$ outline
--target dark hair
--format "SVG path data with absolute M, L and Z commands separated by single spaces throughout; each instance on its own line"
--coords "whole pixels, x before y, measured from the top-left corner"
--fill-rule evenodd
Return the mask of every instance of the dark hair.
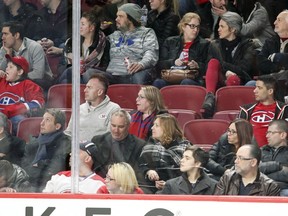
M 136 21 L 133 17 L 128 14 L 127 15 L 128 20 L 129 20 L 133 23 L 134 27 L 140 27 L 141 26 L 141 22 Z
M 270 75 L 263 75 L 258 77 L 257 81 L 262 81 L 268 90 L 269 89 L 273 89 L 273 95 L 274 99 L 278 99 L 279 95 L 278 96 L 279 89 L 277 80 L 272 76 Z
M 55 124 L 59 123 L 61 126 L 60 130 L 63 130 L 65 125 L 66 119 L 65 113 L 59 109 L 54 108 L 50 108 L 45 111 L 45 112 L 50 114 L 55 118 L 55 122 L 54 122 Z
M 261 156 L 262 156 L 261 150 L 258 145 L 254 144 L 246 144 L 243 146 L 248 146 L 250 150 L 250 156 L 248 157 L 255 158 L 257 161 L 258 166 L 261 160 Z
M 244 119 L 237 119 L 233 121 L 232 121 L 229 126 L 233 123 L 234 123 L 237 131 L 237 135 L 240 145 L 241 146 L 248 143 L 251 143 L 253 135 L 253 128 L 250 122 Z
M 248 18 L 255 6 L 256 0 L 237 0 L 236 3 L 236 9 L 239 14 L 243 17 L 244 21 L 247 21 Z
M 200 162 L 202 167 L 206 167 L 207 164 L 209 160 L 209 153 L 204 150 L 201 148 L 195 145 L 191 146 L 189 146 L 184 150 L 187 151 L 192 151 L 192 155 L 194 159 L 196 162 Z
M 106 76 L 100 73 L 96 73 L 92 75 L 89 79 L 89 80 L 94 79 L 98 79 L 101 84 L 102 84 L 104 89 L 103 88 L 104 94 L 105 95 L 106 95 L 109 85 L 109 81 L 106 77 Z
M 18 22 L 14 21 L 10 21 L 8 22 L 3 23 L 2 28 L 7 27 L 9 27 L 9 30 L 13 36 L 17 33 L 19 33 L 21 41 L 23 39 L 24 31 L 25 33 L 24 29 L 24 25 Z
M 10 161 L 4 160 L 0 160 L 0 177 L 4 178 L 5 182 L 6 180 L 6 185 L 9 185 L 9 180 L 13 174 L 14 170 L 12 163 L 8 162 Z

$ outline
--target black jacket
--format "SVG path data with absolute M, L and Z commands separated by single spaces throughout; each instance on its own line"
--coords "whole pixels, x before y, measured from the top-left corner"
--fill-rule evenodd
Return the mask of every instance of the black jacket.
M 184 46 L 183 36 L 173 36 L 175 37 L 170 37 L 166 39 L 163 45 L 160 49 L 160 55 L 158 65 L 160 71 L 163 69 L 169 69 L 170 67 L 176 65 L 174 64 L 175 60 L 179 58 Z M 194 60 L 198 63 L 199 67 L 199 73 L 200 71 L 199 77 L 201 77 L 205 74 L 206 66 L 205 66 L 208 53 L 209 42 L 206 40 L 199 37 L 197 37 L 194 41 L 189 50 L 189 61 Z
M 180 20 L 180 17 L 172 12 L 170 8 L 167 8 L 167 9 L 160 13 L 160 14 L 155 10 L 153 10 L 149 11 L 147 19 L 147 23 L 146 27 L 152 28 L 154 30 L 158 40 L 159 46 L 160 47 L 161 47 L 165 40 L 167 38 L 171 36 L 175 36 L 179 34 L 178 28 L 177 26 Z
M 281 58 L 277 61 L 272 62 L 272 61 L 268 59 L 269 56 L 274 53 L 280 53 L 280 37 L 277 35 L 271 38 L 266 40 L 262 49 L 260 53 L 258 54 L 257 59 L 258 68 L 260 72 L 260 74 L 268 74 L 278 72 L 282 69 L 287 70 L 288 70 L 288 45 L 285 46 L 284 51 Z
M 236 153 L 235 152 L 236 150 L 234 145 L 233 144 L 229 144 L 228 141 L 227 133 L 226 133 L 222 135 L 217 143 L 215 143 L 209 151 L 209 156 L 210 158 L 206 166 L 206 167 L 209 171 L 215 178 L 219 180 L 219 178 L 223 175 L 227 168 L 228 169 L 229 169 L 234 166 L 234 162 Z
M 279 186 L 283 189 L 288 189 L 288 146 L 282 146 L 276 149 L 267 145 L 266 145 L 261 148 L 262 154 L 261 162 L 259 167 L 260 171 L 267 175 L 270 178 L 277 182 Z
M 194 188 L 189 181 L 186 173 L 181 176 L 171 179 L 167 181 L 162 191 L 157 192 L 157 194 L 172 194 L 193 195 L 213 195 L 217 182 L 217 181 L 209 177 L 205 172 L 201 172 L 201 175 L 196 184 Z
M 226 59 L 224 51 L 222 47 L 223 47 L 224 40 L 222 39 L 218 39 L 212 42 L 211 42 L 208 53 L 209 56 L 208 59 L 215 58 L 219 60 L 221 64 L 222 68 L 222 71 L 223 77 L 228 69 L 229 70 L 237 74 L 241 80 L 241 83 L 244 84 L 250 80 L 253 76 L 254 71 L 253 70 L 253 65 L 255 62 L 256 58 L 256 54 L 253 41 L 251 39 L 241 38 L 241 39 L 234 52 L 234 54 L 232 57 L 232 61 L 227 59 Z
M 113 142 L 111 133 L 107 132 L 106 134 L 94 136 L 91 141 L 96 144 L 98 154 L 96 156 L 97 162 L 94 162 L 94 169 L 99 176 L 105 177 L 108 170 L 108 165 L 115 163 L 122 162 L 126 162 L 130 164 L 133 168 L 136 174 L 138 181 L 142 179 L 143 181 L 143 176 L 139 170 L 139 164 L 138 160 L 141 153 L 143 147 L 146 143 L 144 140 L 140 139 L 135 136 L 130 134 L 123 140 L 119 142 L 120 148 L 122 151 L 117 154 L 113 151 Z M 118 155 L 121 154 L 123 155 Z
M 57 136 L 53 141 L 48 144 L 46 149 L 47 153 L 49 159 L 44 160 L 40 160 L 37 167 L 31 165 L 33 161 L 37 152 L 39 145 L 37 138 L 33 138 L 30 143 L 26 144 L 25 153 L 22 162 L 22 166 L 26 171 L 30 177 L 30 181 L 33 186 L 36 192 L 41 192 L 45 185 L 48 180 L 50 180 L 51 176 L 61 171 L 69 169 L 69 164 L 68 159 L 71 152 L 71 141 L 70 137 L 66 135 L 63 132 Z

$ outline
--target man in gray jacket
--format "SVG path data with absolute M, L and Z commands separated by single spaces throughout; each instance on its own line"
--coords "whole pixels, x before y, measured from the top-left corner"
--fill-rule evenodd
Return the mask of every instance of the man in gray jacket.
M 151 81 L 151 74 L 154 78 L 153 71 L 159 57 L 158 56 L 159 48 L 157 38 L 153 29 L 143 27 L 140 22 L 141 14 L 141 9 L 139 5 L 131 3 L 127 3 L 118 8 L 116 23 L 118 30 L 111 34 L 108 38 L 110 42 L 110 61 L 106 71 L 112 84 L 120 83 L 149 84 Z
M 288 129 L 288 123 L 284 120 L 280 119 L 278 120 L 273 120 L 269 125 L 266 135 L 268 142 L 269 143 L 261 148 L 262 154 L 261 162 L 259 167 L 261 172 L 265 174 L 270 178 L 277 182 L 280 187 L 281 187 L 280 196 L 288 196 L 288 147 L 287 143 Z
M 19 23 L 14 21 L 10 21 L 3 24 L 2 31 L 2 37 L 3 45 L 0 50 L 0 77 L 5 77 L 5 70 L 7 66 L 7 61 L 4 54 L 8 54 L 11 56 L 23 56 L 28 61 L 30 68 L 29 67 L 28 77 L 42 87 L 42 88 L 47 89 L 51 86 L 52 82 L 52 73 L 46 57 L 45 53 L 40 44 L 37 43 L 37 42 L 23 36 L 24 32 L 24 26 Z

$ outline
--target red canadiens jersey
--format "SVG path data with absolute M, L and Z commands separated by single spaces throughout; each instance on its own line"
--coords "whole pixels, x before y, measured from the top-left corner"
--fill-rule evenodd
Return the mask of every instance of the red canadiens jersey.
M 8 117 L 12 117 L 16 115 L 24 113 L 31 109 L 38 108 L 42 107 L 45 103 L 44 95 L 42 90 L 40 86 L 30 80 L 24 80 L 19 82 L 13 83 L 9 83 L 4 79 L 0 79 L 0 110 L 7 115 L 8 113 Z M 34 102 L 32 108 L 30 102 Z

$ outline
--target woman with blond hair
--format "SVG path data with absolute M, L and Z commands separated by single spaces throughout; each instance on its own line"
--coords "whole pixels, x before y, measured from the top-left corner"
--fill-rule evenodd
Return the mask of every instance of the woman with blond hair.
M 137 110 L 131 117 L 131 121 L 129 131 L 132 134 L 142 139 L 147 140 L 148 140 L 152 133 L 151 129 L 154 119 L 157 114 L 159 114 L 167 112 L 164 103 L 160 90 L 153 86 L 143 86 L 140 90 L 136 99 Z
M 184 79 L 179 83 L 182 85 L 201 85 L 203 81 L 202 78 L 205 72 L 205 65 L 208 52 L 209 43 L 207 40 L 203 39 L 198 36 L 199 33 L 201 20 L 199 15 L 195 13 L 190 12 L 185 14 L 178 24 L 178 28 L 180 32 L 179 36 L 168 37 L 160 48 L 160 52 L 159 61 L 157 66 L 157 70 L 160 71 L 163 69 L 169 69 L 173 66 L 185 66 L 189 69 L 193 69 L 198 70 L 198 74 L 196 74 L 194 79 Z M 165 86 L 173 84 L 159 78 L 154 81 L 153 85 L 160 89 Z
M 143 191 L 139 188 L 137 180 L 135 173 L 133 169 L 129 164 L 124 162 L 120 162 L 109 166 L 108 171 L 106 175 L 105 182 L 105 186 L 102 186 L 98 191 L 98 193 L 123 194 L 143 194 Z
M 154 124 L 152 128 L 152 137 L 151 142 L 143 147 L 139 160 L 140 168 L 143 172 L 146 177 L 147 186 L 150 190 L 151 193 L 155 193 L 159 189 L 163 188 L 167 180 L 173 178 L 177 177 L 182 174 L 179 169 L 181 159 L 185 149 L 192 144 L 189 141 L 185 139 L 183 132 L 174 116 L 166 113 L 166 114 L 157 115 L 155 119 Z

